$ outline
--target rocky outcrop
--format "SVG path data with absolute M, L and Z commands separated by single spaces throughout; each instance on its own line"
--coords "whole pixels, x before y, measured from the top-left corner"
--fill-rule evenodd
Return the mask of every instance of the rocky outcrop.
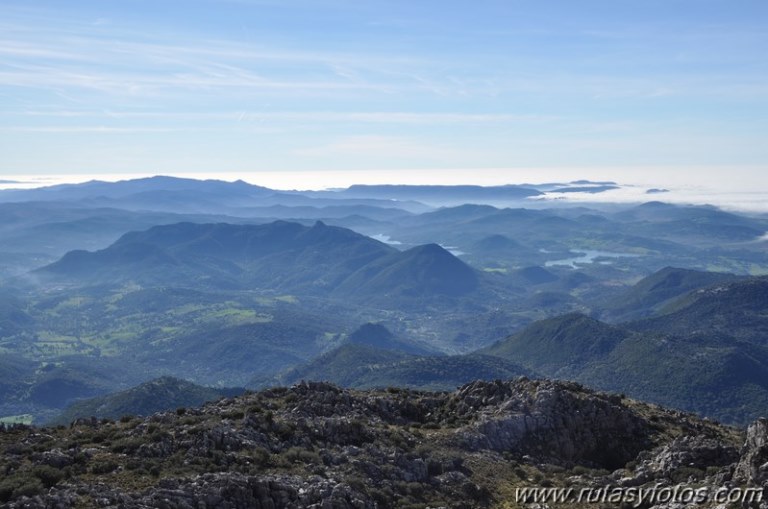
M 369 498 L 345 484 L 315 476 L 304 478 L 289 476 L 272 476 L 258 477 L 227 473 L 206 474 L 190 480 L 164 480 L 155 488 L 144 493 L 125 493 L 100 484 L 90 487 L 82 486 L 76 491 L 76 495 L 86 495 L 103 507 L 130 509 L 144 509 L 148 508 L 167 509 L 300 509 L 308 508 L 323 509 L 372 509 L 376 506 Z M 53 490 L 45 497 L 35 497 L 6 506 L 14 509 L 59 508 L 72 507 L 73 493 L 68 490 Z
M 611 469 L 622 467 L 650 444 L 650 430 L 646 423 L 622 403 L 620 397 L 604 395 L 587 390 L 577 384 L 546 381 L 534 381 L 522 378 L 515 381 L 490 383 L 476 382 L 464 387 L 456 394 L 461 403 L 457 411 L 462 413 L 476 412 L 475 422 L 457 432 L 470 449 L 488 448 L 496 451 L 533 455 L 550 463 L 570 465 L 577 463 Z
M 613 481 L 624 487 L 640 486 L 651 482 L 672 483 L 687 482 L 692 477 L 700 481 L 713 470 L 717 470 L 717 484 L 721 485 L 732 478 L 733 464 L 739 460 L 738 448 L 720 438 L 703 435 L 684 435 L 650 451 L 642 451 L 634 462 L 631 475 L 627 476 L 624 471 L 618 470 L 611 476 Z
M 768 421 L 759 421 L 750 427 L 745 438 L 738 431 L 693 416 L 590 390 L 578 384 L 521 378 L 512 381 L 472 382 L 451 393 L 402 390 L 354 391 L 323 383 L 304 383 L 220 400 L 201 407 L 113 421 L 84 419 L 68 427 L 41 429 L 30 427 L 0 429 L 0 503 L 9 508 L 58 509 L 77 507 L 192 509 L 281 508 L 354 509 L 401 507 L 446 507 L 465 509 L 498 506 L 510 501 L 512 486 L 564 486 L 617 487 L 686 485 L 715 487 L 766 482 Z
M 735 477 L 741 481 L 760 486 L 765 485 L 768 480 L 768 419 L 763 418 L 756 421 L 749 426 L 747 430 L 745 442 L 741 452 L 741 457 L 736 468 Z

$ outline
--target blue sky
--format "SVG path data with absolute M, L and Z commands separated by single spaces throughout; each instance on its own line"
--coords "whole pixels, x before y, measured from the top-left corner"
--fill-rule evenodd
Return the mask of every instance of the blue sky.
M 503 1 L 227 0 L 125 0 L 71 1 L 3 0 L 0 4 L 0 176 L 51 173 L 201 173 L 267 171 L 415 172 L 462 169 L 468 177 L 507 168 L 512 182 L 515 168 L 573 168 L 629 180 L 650 168 L 692 168 L 728 179 L 722 168 L 748 168 L 753 176 L 762 174 L 768 161 L 768 2 L 762 0 L 507 0 Z

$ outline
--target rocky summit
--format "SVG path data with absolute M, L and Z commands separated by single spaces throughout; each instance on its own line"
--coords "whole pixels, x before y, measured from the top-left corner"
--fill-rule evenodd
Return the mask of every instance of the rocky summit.
M 325 383 L 305 383 L 222 399 L 199 408 L 182 408 L 141 418 L 127 415 L 117 420 L 80 419 L 67 426 L 40 428 L 16 425 L 4 428 L 0 435 L 0 501 L 8 508 L 58 508 L 81 507 L 233 509 L 238 508 L 453 508 L 545 506 L 535 499 L 547 490 L 661 488 L 711 489 L 768 486 L 768 420 L 757 421 L 745 431 L 616 395 L 596 392 L 575 383 L 520 378 L 512 381 L 472 382 L 452 392 L 424 392 L 401 389 L 350 391 Z M 570 506 L 615 507 L 604 498 L 589 501 L 570 499 L 562 503 Z M 675 502 L 645 503 L 644 507 L 685 507 Z M 696 507 L 719 505 L 708 499 Z

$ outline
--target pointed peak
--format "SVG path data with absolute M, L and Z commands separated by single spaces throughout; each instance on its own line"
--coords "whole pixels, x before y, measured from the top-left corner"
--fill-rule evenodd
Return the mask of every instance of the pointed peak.
M 423 253 L 428 254 L 439 254 L 446 253 L 450 255 L 450 252 L 438 244 L 434 243 L 429 243 L 421 245 L 415 247 L 410 250 L 411 252 L 419 254 Z

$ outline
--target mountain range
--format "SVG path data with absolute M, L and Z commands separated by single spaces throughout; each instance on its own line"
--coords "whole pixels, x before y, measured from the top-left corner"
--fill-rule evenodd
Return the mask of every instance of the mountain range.
M 729 422 L 745 423 L 763 414 L 768 406 L 768 346 L 765 342 L 768 311 L 768 278 L 736 278 L 723 275 L 692 274 L 690 270 L 665 268 L 628 290 L 641 308 L 651 302 L 670 299 L 671 292 L 679 296 L 668 305 L 668 313 L 637 321 L 609 324 L 583 314 L 573 313 L 535 322 L 517 333 L 475 353 L 456 356 L 431 356 L 417 355 L 383 345 L 347 344 L 271 379 L 254 381 L 256 386 L 297 383 L 302 380 L 321 380 L 357 388 L 385 387 L 389 385 L 425 389 L 448 390 L 474 378 L 490 380 L 521 375 L 575 380 L 601 389 L 622 392 L 636 398 L 684 409 Z M 652 281 L 683 281 L 689 282 L 663 291 Z M 708 285 L 713 279 L 725 282 Z
M 44 280 L 75 284 L 79 286 L 135 283 L 143 285 L 174 285 L 228 289 L 267 289 L 280 292 L 327 295 L 386 303 L 394 300 L 411 299 L 426 303 L 435 298 L 464 296 L 478 289 L 482 276 L 438 244 L 429 244 L 402 251 L 347 229 L 330 226 L 318 221 L 311 227 L 289 222 L 277 221 L 261 225 L 205 224 L 184 223 L 157 226 L 145 231 L 128 233 L 102 251 L 71 251 L 55 262 L 38 270 L 34 273 Z
M 39 423 L 76 401 L 122 391 L 156 377 L 171 376 L 213 388 L 239 386 L 254 388 L 318 379 L 358 388 L 395 386 L 447 390 L 477 378 L 546 377 L 564 378 L 701 413 L 727 422 L 744 423 L 761 413 L 765 403 L 765 280 L 757 276 L 768 272 L 764 238 L 768 219 L 759 215 L 729 212 L 708 206 L 684 206 L 655 202 L 625 205 L 550 201 L 551 196 L 586 188 L 600 193 L 614 183 L 583 183 L 488 187 L 416 186 L 366 186 L 324 191 L 278 191 L 248 184 L 160 177 L 112 183 L 95 182 L 25 191 L 0 192 L 0 365 L 0 416 L 32 415 Z

